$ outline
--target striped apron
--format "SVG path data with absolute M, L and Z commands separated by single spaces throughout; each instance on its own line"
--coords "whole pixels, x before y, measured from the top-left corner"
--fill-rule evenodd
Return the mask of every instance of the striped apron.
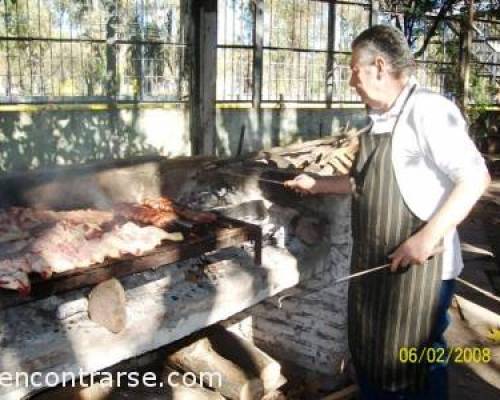
M 426 262 L 424 266 L 411 266 L 400 272 L 392 273 L 387 269 L 350 281 L 348 314 L 349 322 L 349 346 L 356 371 L 369 383 L 382 390 L 394 391 L 401 390 L 419 391 L 425 384 L 427 365 L 420 363 L 400 363 L 400 349 L 404 347 L 421 347 L 430 346 L 429 340 L 436 316 L 442 269 L 442 255 L 437 255 Z M 387 256 L 409 237 L 421 228 L 424 223 L 410 211 L 403 199 L 398 187 L 392 165 L 391 152 L 392 133 L 372 135 L 366 133 L 360 137 L 360 150 L 353 174 L 358 192 L 353 197 L 353 236 L 354 242 L 351 269 L 353 273 L 389 262 Z

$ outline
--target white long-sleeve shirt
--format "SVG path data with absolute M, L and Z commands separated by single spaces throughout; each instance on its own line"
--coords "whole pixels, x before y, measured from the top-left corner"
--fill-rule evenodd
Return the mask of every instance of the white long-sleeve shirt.
M 487 170 L 484 160 L 469 136 L 466 123 L 459 109 L 450 101 L 441 95 L 422 88 L 417 87 L 404 108 L 393 134 L 392 145 L 392 161 L 398 185 L 405 203 L 416 216 L 425 221 L 429 220 L 444 203 L 457 183 L 464 179 L 481 177 Z M 444 236 L 443 268 L 442 279 L 452 279 L 458 276 L 464 268 L 457 231 L 454 229 Z M 412 78 L 386 113 L 368 112 L 373 122 L 370 134 L 377 134 L 391 132 L 410 89 L 416 83 Z

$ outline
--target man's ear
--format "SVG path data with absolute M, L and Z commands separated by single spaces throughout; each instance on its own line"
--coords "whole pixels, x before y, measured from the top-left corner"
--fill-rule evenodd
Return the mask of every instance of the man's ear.
M 387 64 L 386 60 L 382 57 L 380 56 L 376 56 L 374 62 L 375 65 L 377 69 L 377 78 L 380 79 L 382 75 L 386 73 L 387 69 Z

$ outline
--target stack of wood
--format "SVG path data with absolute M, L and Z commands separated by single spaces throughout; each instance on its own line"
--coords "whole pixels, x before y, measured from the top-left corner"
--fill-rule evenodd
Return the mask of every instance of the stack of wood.
M 325 176 L 347 174 L 352 166 L 354 158 L 359 146 L 358 136 L 366 130 L 346 129 L 335 136 L 296 144 L 285 147 L 277 147 L 270 150 L 261 152 L 257 157 L 257 161 L 267 165 L 279 168 L 291 168 L 300 170 Z
M 195 391 L 197 396 L 192 398 L 203 400 L 229 399 L 240 400 L 260 400 L 264 398 L 271 398 L 277 393 L 277 389 L 287 382 L 282 374 L 280 364 L 250 342 L 243 339 L 219 326 L 208 329 L 208 334 L 190 341 L 186 346 L 169 355 L 166 360 L 163 380 L 167 381 L 169 376 L 178 376 L 179 372 L 191 376 L 201 378 L 202 382 L 198 382 L 198 387 L 189 387 L 189 391 Z M 184 379 L 177 377 L 179 382 Z M 185 387 L 179 390 L 185 391 Z
M 188 340 L 184 339 L 182 343 L 161 362 L 162 366 L 156 362 L 132 370 L 115 367 L 110 373 L 127 371 L 137 373 L 137 384 L 130 386 L 128 381 L 123 376 L 120 381 L 104 379 L 99 382 L 77 383 L 76 387 L 59 386 L 35 395 L 34 400 L 134 400 L 138 399 L 165 400 L 285 400 L 283 393 L 278 389 L 285 384 L 286 380 L 282 374 L 280 364 L 251 343 L 219 326 L 214 326 Z M 145 386 L 145 373 L 149 373 L 148 384 Z M 152 380 L 152 372 L 157 379 Z

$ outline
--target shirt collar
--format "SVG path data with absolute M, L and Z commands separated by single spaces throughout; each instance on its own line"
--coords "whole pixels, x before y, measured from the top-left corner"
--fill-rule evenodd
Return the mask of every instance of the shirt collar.
M 417 84 L 415 77 L 410 77 L 407 83 L 390 108 L 390 109 L 384 112 L 368 109 L 368 116 L 372 122 L 372 128 L 370 133 L 375 134 L 388 133 L 392 132 L 393 128 L 398 116 L 402 110 L 402 109 L 412 87 Z

